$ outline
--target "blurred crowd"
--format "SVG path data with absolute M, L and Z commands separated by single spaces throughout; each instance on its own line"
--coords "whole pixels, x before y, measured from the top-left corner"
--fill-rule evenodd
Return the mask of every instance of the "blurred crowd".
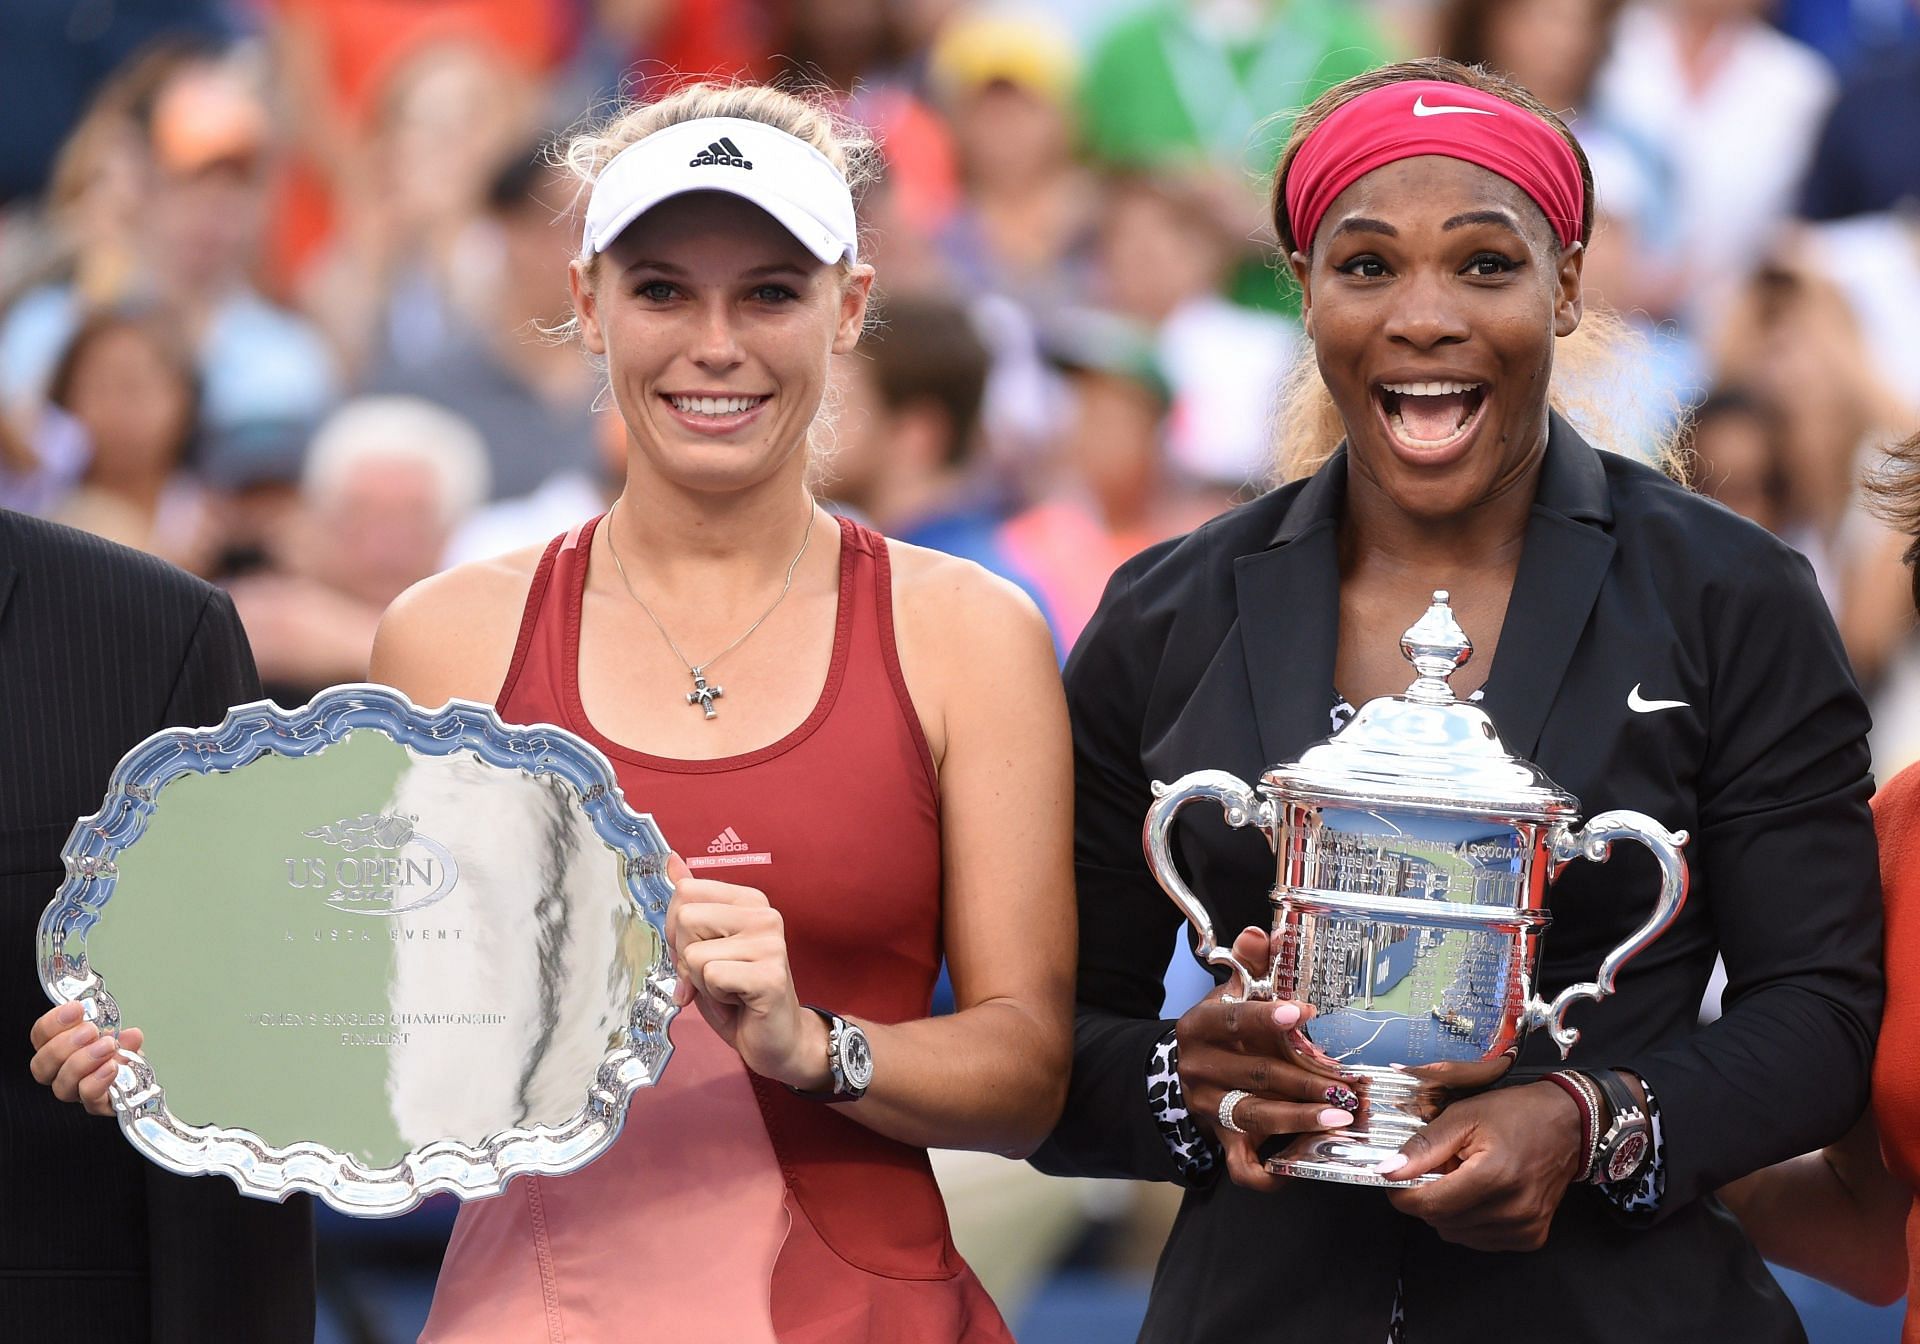
M 0 8 L 0 78 L 10 109 L 0 148 L 0 504 L 62 520 L 164 556 L 233 592 L 271 694 L 293 705 L 327 684 L 364 677 L 377 616 L 403 588 L 447 564 L 545 540 L 604 507 L 619 488 L 626 442 L 589 357 L 554 332 L 570 315 L 564 266 L 577 247 L 580 184 L 554 163 L 553 140 L 595 107 L 705 74 L 791 81 L 821 90 L 878 135 L 881 174 L 860 205 L 882 301 L 872 337 L 839 367 L 823 438 L 821 493 L 891 535 L 969 556 L 1023 584 L 1047 613 L 1064 657 L 1118 562 L 1261 488 L 1270 471 L 1274 395 L 1303 348 L 1292 289 L 1273 254 L 1264 183 L 1296 109 L 1339 79 L 1404 55 L 1441 54 L 1502 69 L 1566 114 L 1593 164 L 1600 216 L 1586 271 L 1588 296 L 1638 329 L 1634 368 L 1585 406 L 1647 443 L 1684 423 L 1697 487 L 1787 539 L 1811 560 L 1875 708 L 1878 773 L 1920 757 L 1920 663 L 1900 549 L 1859 502 L 1881 448 L 1920 427 L 1920 7 L 1902 0 L 1038 0 L 1016 5 L 940 0 L 149 0 L 140 5 L 10 0 Z
M 1269 467 L 1274 392 L 1301 349 L 1294 297 L 1272 254 L 1263 183 L 1296 109 L 1333 82 L 1384 60 L 1429 51 L 1502 69 L 1569 114 L 1594 166 L 1602 218 L 1587 271 L 1589 294 L 1639 327 L 1638 365 L 1592 405 L 1649 444 L 1689 407 L 1698 486 L 1792 540 L 1816 565 L 1864 681 L 1880 688 L 1886 765 L 1920 755 L 1919 656 L 1902 614 L 1896 549 L 1855 502 L 1876 448 L 1914 425 L 1920 380 L 1920 16 L 1892 0 L 1658 0 L 1149 0 L 988 6 L 936 0 L 208 0 L 102 8 L 33 0 L 0 16 L 0 68 L 19 107 L 0 153 L 0 500 L 146 548 L 232 587 L 272 690 L 284 700 L 362 674 L 377 613 L 406 585 L 447 563 L 539 541 L 600 509 L 618 487 L 624 444 L 589 358 L 561 338 L 581 185 L 553 163 L 552 138 L 605 102 L 704 74 L 806 82 L 878 133 L 882 173 L 861 204 L 884 299 L 873 339 L 842 367 L 825 437 L 823 492 L 893 535 L 973 556 L 1028 587 L 1068 650 L 1117 562 L 1259 488 Z

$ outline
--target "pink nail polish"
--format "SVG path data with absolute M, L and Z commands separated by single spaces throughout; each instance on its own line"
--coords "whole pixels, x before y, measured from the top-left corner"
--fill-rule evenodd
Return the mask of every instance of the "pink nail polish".
M 1354 1119 L 1353 1115 L 1347 1111 L 1329 1108 L 1321 1111 L 1317 1117 L 1317 1122 L 1324 1128 L 1337 1128 L 1351 1125 Z
M 1375 1173 L 1381 1175 L 1389 1175 L 1397 1171 L 1406 1165 L 1408 1160 L 1405 1154 L 1396 1154 L 1379 1162 L 1374 1168 Z
M 1284 1028 L 1294 1026 L 1300 1020 L 1300 1010 L 1298 1004 L 1288 1001 L 1277 1004 L 1273 1012 L 1273 1019 L 1276 1025 Z

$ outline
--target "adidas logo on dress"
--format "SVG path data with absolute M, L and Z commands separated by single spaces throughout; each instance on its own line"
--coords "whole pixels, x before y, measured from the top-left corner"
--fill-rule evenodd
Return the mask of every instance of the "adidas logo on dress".
M 751 170 L 753 165 L 729 138 L 723 137 L 711 144 L 689 161 L 689 166 L 727 166 Z
M 733 828 L 729 826 L 707 846 L 708 854 L 736 853 L 745 851 L 750 847 L 738 835 Z
M 773 861 L 772 852 L 765 850 L 754 851 L 732 826 L 728 826 L 709 843 L 705 853 L 684 854 L 683 859 L 691 870 L 771 865 Z

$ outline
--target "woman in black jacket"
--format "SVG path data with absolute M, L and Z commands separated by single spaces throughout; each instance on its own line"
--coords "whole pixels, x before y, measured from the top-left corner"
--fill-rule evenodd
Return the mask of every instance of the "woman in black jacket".
M 1190 1189 L 1160 1265 L 1142 1340 L 1486 1341 L 1801 1340 L 1792 1310 L 1712 1191 L 1729 1179 L 1842 1134 L 1862 1109 L 1880 1004 L 1878 897 L 1863 706 L 1806 563 L 1762 531 L 1630 458 L 1595 451 L 1553 408 L 1555 345 L 1582 324 L 1581 265 L 1593 212 L 1591 173 L 1563 124 L 1517 85 L 1442 60 L 1377 70 L 1333 89 L 1300 117 L 1276 178 L 1274 222 L 1302 291 L 1327 415 L 1291 405 L 1284 463 L 1301 477 L 1122 568 L 1066 669 L 1076 748 L 1081 957 L 1075 1069 L 1066 1118 L 1035 1162 L 1055 1172 L 1182 1181 Z M 1153 783 L 1212 766 L 1249 778 L 1329 734 L 1343 708 L 1407 688 L 1398 639 L 1443 587 L 1477 651 L 1452 688 L 1481 696 L 1509 751 L 1534 760 L 1590 814 L 1627 806 L 1691 834 L 1692 898 L 1678 922 L 1619 977 L 1617 997 L 1576 1009 L 1573 1067 L 1619 1084 L 1653 1119 L 1651 1152 L 1625 1179 L 1592 1185 L 1577 1103 L 1539 1075 L 1560 1062 L 1544 1034 L 1529 1038 L 1504 1086 L 1455 1100 L 1408 1148 L 1394 1179 L 1438 1171 L 1435 1182 L 1388 1191 L 1272 1177 L 1259 1161 L 1263 1145 L 1346 1123 L 1355 1098 L 1296 1063 L 1290 1033 L 1301 1007 L 1208 1000 L 1163 1019 L 1160 982 L 1181 918 L 1147 872 L 1138 837 Z M 1607 865 L 1574 864 L 1556 885 L 1538 986 L 1545 996 L 1595 975 L 1601 957 L 1643 921 L 1659 885 L 1652 859 L 1621 847 Z M 1264 964 L 1274 857 L 1258 837 L 1191 808 L 1173 831 L 1184 870 L 1242 956 Z M 1730 973 L 1724 1017 L 1696 1030 L 1696 1009 L 1717 953 Z

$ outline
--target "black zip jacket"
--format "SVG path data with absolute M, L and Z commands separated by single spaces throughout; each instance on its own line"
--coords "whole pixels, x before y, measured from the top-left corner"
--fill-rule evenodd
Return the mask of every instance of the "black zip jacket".
M 1382 1344 L 1397 1291 L 1416 1344 L 1533 1340 L 1767 1344 L 1805 1338 L 1790 1307 L 1714 1191 L 1728 1180 L 1838 1138 L 1864 1109 L 1882 996 L 1880 909 L 1864 705 L 1806 561 L 1767 533 L 1640 464 L 1592 449 L 1557 415 L 1484 703 L 1509 751 L 1535 761 L 1591 815 L 1628 807 L 1690 834 L 1691 896 L 1679 920 L 1621 973 L 1615 997 L 1574 1008 L 1575 1066 L 1631 1068 L 1652 1086 L 1663 1114 L 1665 1191 L 1655 1214 L 1628 1220 L 1584 1185 L 1569 1190 L 1542 1251 L 1493 1255 L 1450 1245 L 1373 1191 L 1299 1179 L 1269 1196 L 1220 1180 L 1188 1194 L 1159 1266 L 1142 1340 Z M 1147 1104 L 1148 1057 L 1184 1005 L 1162 1005 L 1162 974 L 1183 923 L 1144 865 L 1140 836 L 1153 782 L 1211 766 L 1249 780 L 1327 735 L 1340 607 L 1336 541 L 1348 467 L 1342 451 L 1322 469 L 1137 557 L 1118 572 L 1065 670 L 1075 744 L 1080 963 L 1075 1061 L 1067 1113 L 1034 1164 L 1054 1173 L 1172 1180 L 1176 1169 Z M 1657 867 L 1640 847 L 1621 844 L 1606 864 L 1572 863 L 1552 889 L 1539 983 L 1545 995 L 1594 976 L 1601 958 L 1643 920 L 1658 889 Z M 1275 859 L 1257 832 L 1229 830 L 1216 809 L 1194 807 L 1175 826 L 1176 853 L 1225 941 L 1248 924 L 1268 925 Z M 1724 1017 L 1702 1030 L 1695 1015 L 1717 952 L 1729 968 Z M 1537 1032 L 1524 1043 L 1516 1077 L 1558 1065 L 1552 1042 Z M 1685 704 L 1646 712 L 1629 707 L 1637 699 Z

